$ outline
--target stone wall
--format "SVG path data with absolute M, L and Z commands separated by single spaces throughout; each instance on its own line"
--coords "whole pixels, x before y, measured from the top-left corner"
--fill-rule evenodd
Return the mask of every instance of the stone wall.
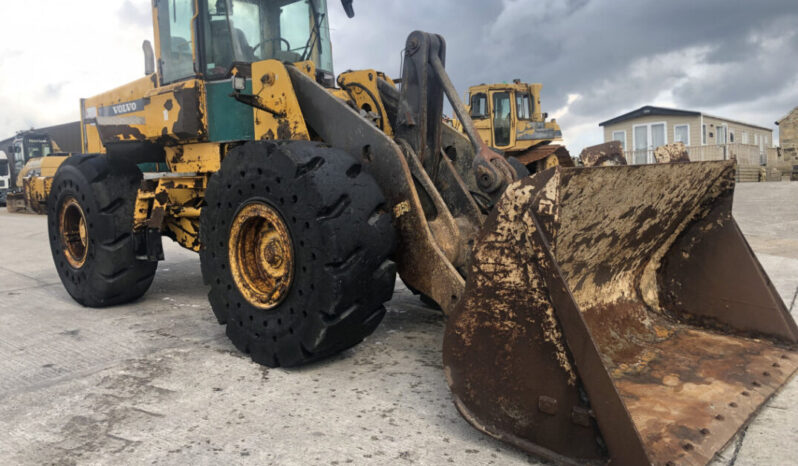
M 779 131 L 779 150 L 777 160 L 773 165 L 781 170 L 783 175 L 791 174 L 793 166 L 798 165 L 798 107 L 795 107 L 787 116 L 778 121 Z
M 778 122 L 779 130 L 779 141 L 782 148 L 789 146 L 798 146 L 798 107 L 796 107 L 786 116 Z

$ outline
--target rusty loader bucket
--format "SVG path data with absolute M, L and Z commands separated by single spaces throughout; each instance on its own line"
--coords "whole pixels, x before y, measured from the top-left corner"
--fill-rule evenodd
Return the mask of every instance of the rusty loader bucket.
M 525 450 L 563 463 L 662 464 L 706 464 L 798 368 L 798 328 L 731 216 L 735 169 L 730 161 L 656 165 L 551 169 L 512 184 L 487 220 L 476 244 L 464 295 L 448 321 L 444 341 L 444 366 L 459 411 L 474 427 Z

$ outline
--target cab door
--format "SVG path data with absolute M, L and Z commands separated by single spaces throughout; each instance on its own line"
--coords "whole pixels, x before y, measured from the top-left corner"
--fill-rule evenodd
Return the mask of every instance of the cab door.
M 492 129 L 492 146 L 499 149 L 509 148 L 514 142 L 514 136 L 515 126 L 513 117 L 512 92 L 505 90 L 491 91 Z
M 481 139 L 488 145 L 492 145 L 492 122 L 490 117 L 490 113 L 487 93 L 483 92 L 475 92 L 470 95 L 469 104 L 469 114 L 476 129 Z

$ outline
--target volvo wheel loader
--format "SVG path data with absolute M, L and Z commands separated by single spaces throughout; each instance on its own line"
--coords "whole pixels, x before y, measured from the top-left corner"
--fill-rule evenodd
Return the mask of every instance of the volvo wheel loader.
M 415 31 L 406 40 L 400 85 L 375 69 L 332 74 L 326 4 L 321 0 L 160 0 L 153 2 L 155 48 L 145 43 L 146 77 L 82 101 L 85 155 L 69 157 L 57 171 L 48 202 L 48 231 L 55 267 L 69 295 L 86 306 L 108 306 L 132 301 L 147 292 L 163 254 L 162 235 L 198 252 L 212 310 L 234 345 L 257 362 L 271 366 L 297 366 L 350 348 L 371 333 L 382 319 L 398 273 L 407 284 L 437 302 L 447 318 L 443 351 L 444 370 L 458 409 L 475 428 L 532 453 L 565 463 L 698 464 L 707 463 L 798 368 L 798 329 L 731 216 L 733 161 L 583 168 L 555 167 L 524 177 L 484 144 L 444 69 L 445 43 L 441 36 Z M 445 95 L 463 125 L 464 135 L 441 123 Z M 169 170 L 141 172 L 141 163 L 165 163 Z
M 526 167 L 532 174 L 557 165 L 573 168 L 574 164 L 567 149 L 562 145 L 555 143 L 562 140 L 561 128 L 554 119 L 547 120 L 549 114 L 542 111 L 541 102 L 542 85 L 538 83 L 531 84 L 515 79 L 511 84 L 505 83 L 483 84 L 470 87 L 466 97 L 468 104 L 467 109 L 477 131 L 485 143 L 496 150 L 500 151 L 511 160 L 515 159 Z M 455 128 L 462 129 L 462 125 L 456 119 L 453 123 Z

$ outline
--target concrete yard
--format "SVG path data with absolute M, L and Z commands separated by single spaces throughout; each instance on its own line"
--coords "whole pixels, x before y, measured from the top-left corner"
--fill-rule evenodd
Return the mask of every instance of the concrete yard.
M 480 433 L 459 416 L 451 401 L 441 365 L 442 315 L 422 305 L 399 281 L 386 318 L 377 331 L 363 343 L 332 359 L 299 369 L 266 369 L 235 350 L 214 318 L 206 299 L 198 256 L 165 239 L 166 260 L 161 263 L 152 288 L 138 303 L 105 309 L 84 308 L 73 302 L 61 285 L 51 261 L 44 216 L 12 214 L 0 210 L 0 453 L 2 464 L 364 464 L 539 464 L 538 459 Z M 795 296 L 798 291 L 798 182 L 740 184 L 737 188 L 734 211 L 739 224 L 793 315 L 798 316 Z M 725 450 L 715 463 L 744 465 L 794 464 L 798 455 L 798 380 L 793 379 Z

